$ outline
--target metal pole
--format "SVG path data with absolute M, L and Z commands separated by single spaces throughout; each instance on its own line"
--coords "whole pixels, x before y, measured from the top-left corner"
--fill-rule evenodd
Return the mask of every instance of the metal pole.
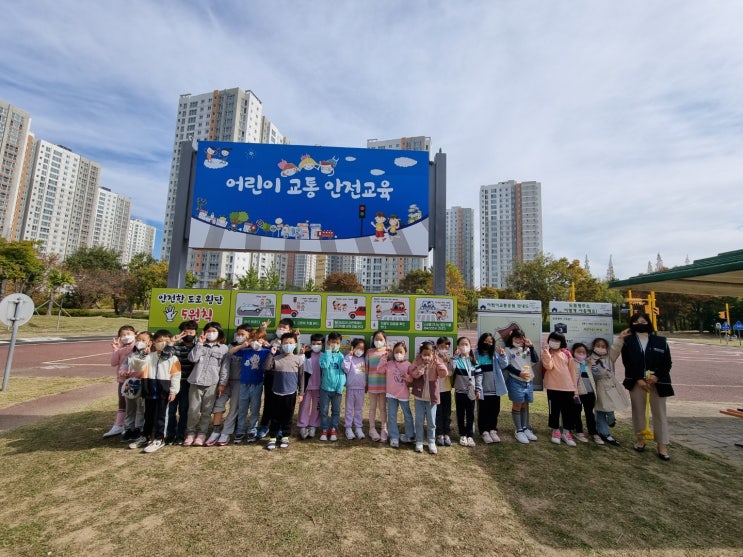
M 1 391 L 6 392 L 11 368 L 18 327 L 18 309 L 21 303 L 16 301 L 14 313 L 11 337 L 8 352 Z
M 180 150 L 179 173 L 176 192 L 176 200 L 174 208 L 174 217 L 171 241 L 171 250 L 169 256 L 169 264 L 167 284 L 168 288 L 181 288 L 185 286 L 185 281 L 188 256 L 188 241 L 190 229 L 191 209 L 193 205 L 193 174 L 195 170 L 196 158 L 196 151 L 191 141 L 182 141 L 179 146 Z
M 434 203 L 435 213 L 430 218 L 434 221 L 433 234 L 433 294 L 438 295 L 446 295 L 446 154 L 440 151 L 434 155 Z

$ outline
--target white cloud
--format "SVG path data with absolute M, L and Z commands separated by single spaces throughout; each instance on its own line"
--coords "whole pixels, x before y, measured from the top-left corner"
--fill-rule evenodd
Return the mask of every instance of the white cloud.
M 385 174 L 385 171 L 380 169 L 372 169 L 369 173 L 375 176 L 380 176 Z
M 408 157 L 398 157 L 394 159 L 394 165 L 401 167 L 410 167 L 416 165 L 417 161 L 415 159 Z

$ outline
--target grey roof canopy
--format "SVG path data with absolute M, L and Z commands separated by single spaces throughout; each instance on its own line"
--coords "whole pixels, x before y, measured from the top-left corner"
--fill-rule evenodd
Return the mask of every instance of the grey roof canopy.
M 729 252 L 722 253 L 714 257 L 697 260 L 691 264 L 667 270 L 640 275 L 623 280 L 609 281 L 609 287 L 615 289 L 635 289 L 643 291 L 648 291 L 719 296 L 743 297 L 743 249 Z

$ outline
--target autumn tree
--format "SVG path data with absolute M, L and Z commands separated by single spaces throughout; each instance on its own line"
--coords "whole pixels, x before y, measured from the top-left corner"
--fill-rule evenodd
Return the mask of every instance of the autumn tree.
M 363 292 L 363 286 L 359 283 L 355 274 L 351 273 L 345 273 L 335 272 L 337 273 L 332 273 L 326 277 L 323 283 L 323 291 L 328 292 L 356 292 L 360 293 Z
M 45 266 L 39 256 L 37 242 L 27 240 L 17 241 L 9 241 L 0 237 L 0 296 L 4 296 L 8 292 L 17 292 L 24 293 L 32 286 L 42 280 Z
M 100 304 L 103 299 L 111 297 L 114 301 L 115 310 L 119 310 L 119 303 L 125 300 L 125 273 L 119 261 L 118 251 L 100 246 L 93 247 L 82 247 L 70 254 L 64 262 L 64 267 L 71 273 L 75 280 L 73 302 L 79 307 L 85 308 Z
M 403 278 L 398 287 L 401 293 L 416 294 L 432 294 L 433 290 L 433 273 L 429 270 L 412 270 Z

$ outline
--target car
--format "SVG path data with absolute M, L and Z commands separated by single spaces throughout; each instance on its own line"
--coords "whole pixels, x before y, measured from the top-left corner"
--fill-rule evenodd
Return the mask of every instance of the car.
M 256 316 L 261 315 L 265 308 L 262 308 L 254 304 L 250 303 L 246 303 L 239 306 L 236 310 L 237 315 L 251 315 Z
M 355 319 L 356 317 L 365 318 L 366 312 L 366 307 L 364 306 L 359 306 L 353 311 L 348 314 L 351 319 Z
M 395 315 L 396 314 L 406 314 L 407 310 L 404 302 L 398 301 L 397 301 L 392 304 L 392 306 L 390 310 L 391 314 Z
M 297 316 L 298 314 L 298 310 L 293 308 L 288 304 L 282 304 L 281 307 L 281 315 L 284 316 L 290 316 L 293 318 Z

